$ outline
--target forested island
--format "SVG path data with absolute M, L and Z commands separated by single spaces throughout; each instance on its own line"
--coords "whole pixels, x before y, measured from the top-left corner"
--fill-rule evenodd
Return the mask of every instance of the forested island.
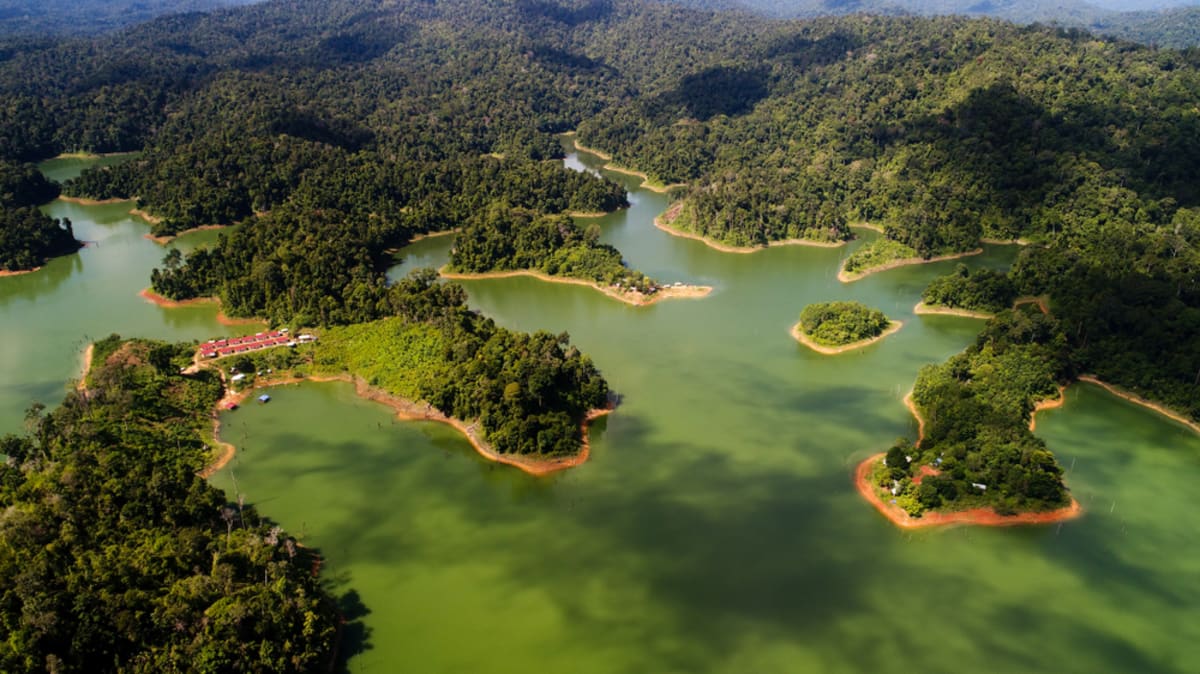
M 93 364 L 82 389 L 70 392 L 56 410 L 35 406 L 27 412 L 28 435 L 0 437 L 0 505 L 4 554 L 0 554 L 0 621 L 6 638 L 0 642 L 0 669 L 6 672 L 161 671 L 242 671 L 309 672 L 330 668 L 339 626 L 338 604 L 315 573 L 321 558 L 247 504 L 231 502 L 198 474 L 210 456 L 211 415 L 223 387 L 214 371 L 181 376 L 179 369 L 191 361 L 193 347 L 142 340 L 125 341 L 115 336 L 95 344 Z
M 584 230 L 564 215 L 543 216 L 498 205 L 472 218 L 459 233 L 444 274 L 451 278 L 482 278 L 527 274 L 547 280 L 579 280 L 623 301 L 637 305 L 679 296 L 701 296 L 712 289 L 678 284 L 666 286 L 627 266 L 618 251 L 612 246 L 599 243 L 600 229 L 595 223 Z
M 864 347 L 877 341 L 899 330 L 903 325 L 898 321 L 892 321 L 881 311 L 870 308 L 858 302 L 835 301 L 810 304 L 802 310 L 799 321 L 792 329 L 792 336 L 806 346 L 820 353 L 832 355 Z
M 35 206 L 52 200 L 60 194 L 58 185 L 48 180 L 32 165 L 5 160 L 0 156 L 0 275 L 32 271 L 40 267 L 50 258 L 75 252 L 82 244 L 75 239 L 71 221 L 64 219 L 53 219 L 40 212 Z

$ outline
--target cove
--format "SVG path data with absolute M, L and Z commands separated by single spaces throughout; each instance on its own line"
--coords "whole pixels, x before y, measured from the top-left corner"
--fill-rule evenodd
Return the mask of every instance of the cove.
M 133 205 L 129 202 L 83 206 L 60 199 L 41 207 L 50 217 L 71 219 L 77 237 L 88 244 L 77 253 L 53 259 L 38 272 L 0 279 L 0 412 L 0 434 L 21 432 L 24 412 L 34 400 L 54 407 L 62 398 L 69 380 L 80 377 L 83 351 L 88 343 L 114 333 L 176 341 L 203 339 L 216 335 L 253 332 L 253 327 L 225 327 L 216 322 L 216 306 L 200 306 L 169 310 L 153 306 L 138 296 L 138 292 L 149 285 L 150 270 L 159 264 L 168 249 L 142 237 L 149 229 L 145 222 L 128 214 Z M 89 158 L 65 158 L 49 160 L 38 167 L 49 177 L 60 181 L 76 176 L 86 167 L 128 160 L 128 156 Z M 186 252 L 216 240 L 217 232 L 208 231 L 182 236 L 170 245 Z
M 924 285 L 959 261 L 898 268 L 843 285 L 835 279 L 840 263 L 859 243 L 840 249 L 782 247 L 733 256 L 655 229 L 652 220 L 668 206 L 666 197 L 634 187 L 639 179 L 607 172 L 631 188 L 629 209 L 593 220 L 633 266 L 653 276 L 715 287 L 709 298 L 635 309 L 584 288 L 521 278 L 465 281 L 471 305 L 510 329 L 565 331 L 594 359 L 623 401 L 616 413 L 594 424 L 590 462 L 561 474 L 539 479 L 481 460 L 462 437 L 440 424 L 395 422 L 386 407 L 356 398 L 350 385 L 330 383 L 272 389 L 273 402 L 223 414 L 223 438 L 242 448 L 213 482 L 248 501 L 323 553 L 330 582 L 354 599 L 348 605 L 347 671 L 496 672 L 863 672 L 1194 671 L 1200 667 L 1193 607 L 1200 603 L 1200 518 L 1190 507 L 1190 484 L 1200 472 L 1200 438 L 1181 426 L 1085 384 L 1068 388 L 1065 407 L 1039 413 L 1038 431 L 1068 470 L 1068 484 L 1087 512 L 1080 520 L 1047 527 L 899 531 L 859 498 L 851 482 L 854 464 L 916 428 L 902 401 L 921 366 L 942 361 L 971 343 L 982 324 L 973 319 L 912 313 Z M 874 345 L 835 357 L 814 354 L 787 334 L 803 305 L 828 300 L 858 300 L 904 322 L 904 329 Z M 393 278 L 414 267 L 443 265 L 453 237 L 425 238 L 402 251 Z M 1013 247 L 990 247 L 964 264 L 1002 268 L 1012 261 Z M 597 171 L 604 161 L 573 153 L 567 165 Z

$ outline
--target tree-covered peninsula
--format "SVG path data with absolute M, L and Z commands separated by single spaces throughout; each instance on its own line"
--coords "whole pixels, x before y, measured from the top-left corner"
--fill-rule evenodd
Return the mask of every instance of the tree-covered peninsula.
M 1000 516 L 1062 510 L 1072 502 L 1062 480 L 1063 471 L 1050 451 L 1030 430 L 1030 419 L 1038 402 L 1060 396 L 1059 386 L 1071 378 L 1065 338 L 1058 320 L 1035 310 L 1006 310 L 993 319 L 971 347 L 943 364 L 921 369 L 910 399 L 920 424 L 920 438 L 914 443 L 904 440 L 893 446 L 869 475 L 874 487 L 882 492 L 885 499 L 916 518 L 927 512 L 986 509 Z
M 599 242 L 600 230 L 596 223 L 582 229 L 569 217 L 562 215 L 543 215 L 498 205 L 474 217 L 459 231 L 444 273 L 451 278 L 490 277 L 526 274 L 549 280 L 582 281 L 615 298 L 634 304 L 642 304 L 679 295 L 695 296 L 707 292 L 707 288 L 677 285 L 665 287 L 642 272 L 628 268 L 617 248 Z
M 0 525 L 0 671 L 13 672 L 320 671 L 331 666 L 339 621 L 337 603 L 314 572 L 320 557 L 242 502 L 232 503 L 198 474 L 210 456 L 211 413 L 222 392 L 221 380 L 210 370 L 182 376 L 179 369 L 191 360 L 191 346 L 112 338 L 96 344 L 94 363 L 84 389 L 70 392 L 56 410 L 33 406 L 27 414 L 28 435 L 0 437 Z
M 609 387 L 588 357 L 569 344 L 568 335 L 542 332 L 531 334 L 509 331 L 467 309 L 464 290 L 452 283 L 438 283 L 435 271 L 418 270 L 394 286 L 388 300 L 392 316 L 375 322 L 326 329 L 313 348 L 311 366 L 313 374 L 349 374 L 404 400 L 427 402 L 447 417 L 480 426 L 480 438 L 498 454 L 525 458 L 527 463 L 577 455 L 583 442 L 581 427 L 590 412 L 609 407 Z
M 883 312 L 852 301 L 834 301 L 807 305 L 801 312 L 799 321 L 792 329 L 793 336 L 804 345 L 821 353 L 834 354 L 866 346 L 898 330 L 901 326 L 900 322 L 890 320 Z
M 0 273 L 29 271 L 41 266 L 50 258 L 75 252 L 82 245 L 76 240 L 69 220 L 50 218 L 35 207 L 52 200 L 59 195 L 59 185 L 45 178 L 34 166 L 0 158 Z
M 1010 307 L 1017 298 L 1016 286 L 1007 274 L 987 269 L 971 270 L 965 265 L 959 264 L 953 273 L 935 278 L 923 291 L 921 309 L 932 311 L 960 311 L 970 314 L 995 314 Z

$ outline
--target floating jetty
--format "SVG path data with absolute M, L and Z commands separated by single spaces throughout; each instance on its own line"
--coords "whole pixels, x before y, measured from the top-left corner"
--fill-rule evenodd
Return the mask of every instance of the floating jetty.
M 312 335 L 304 334 L 295 339 L 290 336 L 287 329 L 276 330 L 278 331 L 262 332 L 250 336 L 234 338 L 213 340 L 202 343 L 198 349 L 204 358 L 211 359 L 276 347 L 283 346 L 294 346 L 299 343 L 308 343 L 317 339 Z

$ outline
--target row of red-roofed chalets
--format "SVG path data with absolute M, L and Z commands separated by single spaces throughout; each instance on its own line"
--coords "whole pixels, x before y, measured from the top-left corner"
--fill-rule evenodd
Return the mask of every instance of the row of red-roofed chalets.
M 215 340 L 211 340 L 200 345 L 199 349 L 202 356 L 209 359 L 216 358 L 281 346 L 289 346 L 316 341 L 316 336 L 309 334 L 302 334 L 292 340 L 286 328 L 275 331 L 259 333 L 250 336 Z

